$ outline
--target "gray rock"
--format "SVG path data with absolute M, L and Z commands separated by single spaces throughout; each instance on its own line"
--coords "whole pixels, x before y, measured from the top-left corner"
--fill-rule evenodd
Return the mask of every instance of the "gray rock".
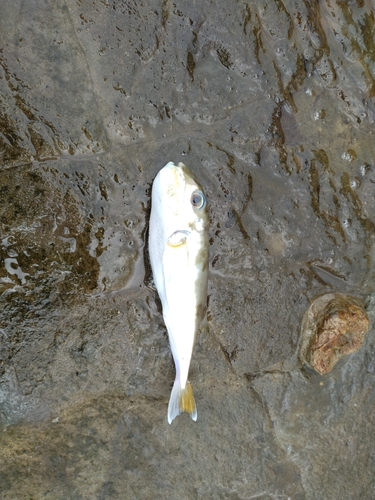
M 2 499 L 242 499 L 282 500 L 371 499 L 374 491 L 373 415 L 374 367 L 374 181 L 374 128 L 373 17 L 367 2 L 300 2 L 269 0 L 242 2 L 126 2 L 118 0 L 75 2 L 0 0 L 0 447 L 0 490 Z M 174 369 L 159 300 L 153 287 L 146 248 L 152 179 L 168 161 L 183 162 L 196 174 L 206 193 L 210 212 L 210 268 L 207 333 L 202 331 L 193 355 L 190 376 L 199 412 L 196 424 L 183 414 L 169 427 L 166 416 Z M 364 301 L 371 325 L 361 350 L 339 361 L 324 378 L 299 363 L 301 321 L 313 298 L 328 293 L 352 294 Z

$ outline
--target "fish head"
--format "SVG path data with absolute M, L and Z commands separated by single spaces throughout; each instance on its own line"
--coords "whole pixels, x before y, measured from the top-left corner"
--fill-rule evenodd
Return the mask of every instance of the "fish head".
M 178 245 L 184 241 L 192 232 L 199 233 L 205 233 L 208 227 L 209 220 L 208 211 L 205 195 L 201 186 L 192 173 L 183 163 L 179 163 L 176 167 L 173 162 L 169 162 L 164 168 L 162 168 L 155 179 L 153 187 L 153 200 L 157 199 L 162 212 L 167 235 L 171 245 Z

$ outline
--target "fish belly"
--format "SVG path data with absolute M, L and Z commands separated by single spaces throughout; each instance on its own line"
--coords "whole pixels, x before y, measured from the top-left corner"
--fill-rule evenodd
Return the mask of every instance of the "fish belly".
M 185 244 L 178 247 L 172 247 L 166 246 L 163 257 L 164 267 L 165 297 L 163 305 L 163 315 L 168 331 L 171 348 L 175 363 L 177 375 L 180 380 L 181 387 L 184 388 L 187 380 L 190 362 L 197 332 L 199 325 L 197 325 L 197 296 L 196 291 L 199 280 L 199 271 L 195 264 L 195 260 L 196 252 L 193 244 L 189 239 Z

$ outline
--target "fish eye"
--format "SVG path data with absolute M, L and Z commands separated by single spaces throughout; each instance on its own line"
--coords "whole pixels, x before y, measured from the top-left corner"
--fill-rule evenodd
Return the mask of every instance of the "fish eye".
M 203 193 L 199 191 L 194 191 L 191 197 L 191 202 L 193 206 L 194 207 L 200 209 L 205 205 L 205 197 Z

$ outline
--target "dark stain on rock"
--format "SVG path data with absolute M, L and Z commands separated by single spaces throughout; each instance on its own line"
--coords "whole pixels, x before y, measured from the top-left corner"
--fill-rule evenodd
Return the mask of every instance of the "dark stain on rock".
M 162 11 L 162 26 L 165 30 L 166 27 L 166 24 L 169 18 L 169 0 L 163 0 Z
M 19 86 L 27 87 L 15 75 L 11 73 L 4 58 L 0 56 L 0 67 L 12 96 L 10 109 L 14 112 L 9 112 L 4 105 L 0 105 L 0 155 L 2 164 L 7 168 L 29 162 L 35 159 L 42 161 L 50 158 L 54 158 L 60 154 L 58 145 L 59 141 L 56 129 L 43 116 L 39 116 L 36 109 L 31 105 L 20 95 Z M 15 118 L 20 111 L 26 119 L 27 124 L 22 128 Z
M 219 60 L 222 65 L 228 69 L 232 69 L 231 68 L 233 65 L 230 54 L 224 47 L 219 47 L 221 48 L 216 49 L 216 52 Z
M 260 57 L 260 51 L 262 51 L 263 55 L 266 51 L 266 50 L 262 40 L 262 33 L 263 33 L 261 21 L 260 20 L 258 14 L 255 15 L 257 21 L 257 25 L 253 27 L 254 43 L 254 54 L 255 58 L 259 65 L 263 65 L 262 64 Z
M 188 51 L 187 56 L 187 69 L 192 82 L 194 82 L 194 78 L 195 62 L 192 52 Z
M 107 202 L 108 200 L 108 192 L 107 187 L 103 181 L 100 181 L 99 183 L 99 187 L 101 195 Z
M 246 31 L 247 24 L 251 22 L 251 13 L 250 6 L 247 4 L 245 4 L 245 9 L 246 13 L 244 13 L 244 18 L 243 31 L 245 35 L 247 34 Z
M 60 292 L 69 292 L 72 288 L 91 291 L 96 287 L 99 270 L 99 264 L 96 258 L 91 256 L 88 249 L 91 239 L 92 222 L 90 218 L 84 221 L 78 211 L 77 200 L 68 192 L 62 193 L 43 177 L 43 172 L 35 168 L 25 167 L 16 171 L 5 170 L 0 176 L 0 183 L 2 187 L 0 194 L 0 226 L 2 237 L 13 243 L 0 248 L 0 256 L 3 260 L 13 254 L 22 272 L 27 274 L 26 281 L 23 285 L 26 295 L 43 285 L 48 288 L 56 286 Z M 0 278 L 11 279 L 10 283 L 1 284 L 1 291 L 12 286 L 19 280 L 15 274 L 9 276 L 5 267 L 0 267 Z
M 230 172 L 234 175 L 236 172 L 235 168 L 234 167 L 234 162 L 235 160 L 233 155 L 232 155 L 227 151 L 223 149 L 218 146 L 216 146 L 216 149 L 219 151 L 223 152 L 227 157 L 227 162 L 226 164 Z
M 336 195 L 333 195 L 332 199 L 335 206 L 335 212 L 328 211 L 321 208 L 321 176 L 318 163 L 322 165 L 324 171 L 330 171 L 330 169 L 327 154 L 323 150 L 313 151 L 316 158 L 311 159 L 309 175 L 310 181 L 310 186 L 311 206 L 314 212 L 324 223 L 327 228 L 327 234 L 335 244 L 337 244 L 337 240 L 330 230 L 333 229 L 340 235 L 343 242 L 346 242 L 346 234 L 340 222 L 339 216 L 340 208 L 338 200 Z M 334 192 L 336 188 L 332 180 L 330 180 L 330 186 Z

